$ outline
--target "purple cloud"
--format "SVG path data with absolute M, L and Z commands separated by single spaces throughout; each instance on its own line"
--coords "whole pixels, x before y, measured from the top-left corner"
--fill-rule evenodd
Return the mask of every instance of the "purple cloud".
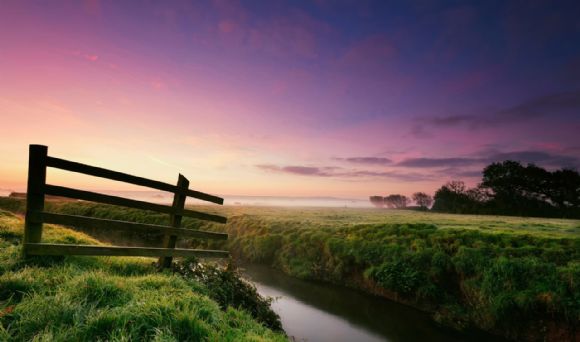
M 329 172 L 335 169 L 334 167 L 321 168 L 317 167 L 303 166 L 282 166 L 284 167 L 268 164 L 259 164 L 261 165 L 256 165 L 256 167 L 265 171 L 293 174 L 298 175 L 311 176 L 328 177 L 333 175 Z
M 559 167 L 571 167 L 573 168 L 578 166 L 580 162 L 576 157 L 552 154 L 544 151 L 519 151 L 515 152 L 509 152 L 497 153 L 488 157 L 488 162 L 496 162 L 506 160 L 512 160 L 519 161 L 523 163 L 531 163 L 535 164 Z
M 280 166 L 268 164 L 258 164 L 256 167 L 265 171 L 272 172 L 304 176 L 341 178 L 346 179 L 374 179 L 381 178 L 394 179 L 402 181 L 420 181 L 431 180 L 434 178 L 430 175 L 410 172 L 386 171 L 356 170 L 347 170 L 342 168 L 329 166 L 329 167 L 295 166 Z
M 580 108 L 580 91 L 569 91 L 549 94 L 536 97 L 517 105 L 499 110 L 489 116 L 461 115 L 453 115 L 438 117 L 422 118 L 418 124 L 421 132 L 425 126 L 436 126 L 445 127 L 465 125 L 473 129 L 484 127 L 492 127 L 505 124 L 521 123 L 525 120 L 535 118 L 561 116 L 576 113 Z M 418 130 L 414 127 L 412 133 Z
M 415 168 L 422 168 L 445 167 L 470 166 L 483 163 L 483 159 L 465 158 L 411 158 L 401 161 L 395 165 L 399 166 Z
M 580 160 L 577 157 L 554 154 L 542 151 L 534 151 L 528 150 L 526 151 L 519 151 L 507 152 L 491 151 L 479 153 L 480 157 L 432 158 L 413 158 L 405 159 L 393 165 L 396 166 L 414 168 L 453 168 L 475 166 L 483 166 L 495 162 L 499 162 L 507 160 L 511 160 L 518 161 L 522 163 L 530 163 L 542 166 L 561 167 L 576 167 L 580 164 Z
M 380 157 L 350 157 L 348 158 L 334 158 L 334 160 L 341 161 L 345 161 L 351 163 L 359 164 L 378 165 L 385 165 L 392 164 L 392 160 L 388 158 Z

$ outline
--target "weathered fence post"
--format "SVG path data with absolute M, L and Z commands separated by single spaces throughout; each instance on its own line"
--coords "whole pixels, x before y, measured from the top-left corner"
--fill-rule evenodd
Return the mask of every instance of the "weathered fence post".
M 180 190 L 184 190 L 184 192 L 175 192 L 172 207 L 176 211 L 170 217 L 170 225 L 175 228 L 179 228 L 181 224 L 182 216 L 179 212 L 180 212 L 184 209 L 186 197 L 185 192 L 189 187 L 189 180 L 181 174 L 179 176 L 177 186 Z M 172 234 L 166 233 L 164 237 L 163 246 L 165 248 L 175 248 L 176 244 L 177 236 Z M 167 268 L 171 266 L 172 261 L 173 257 L 161 257 L 159 260 L 159 268 Z
M 29 145 L 29 164 L 28 173 L 26 210 L 24 236 L 24 243 L 39 243 L 41 239 L 43 222 L 38 218 L 44 209 L 44 203 L 45 199 L 44 190 L 46 179 L 46 169 L 47 153 L 48 147 L 43 145 Z M 26 257 L 26 248 L 24 248 L 23 252 Z

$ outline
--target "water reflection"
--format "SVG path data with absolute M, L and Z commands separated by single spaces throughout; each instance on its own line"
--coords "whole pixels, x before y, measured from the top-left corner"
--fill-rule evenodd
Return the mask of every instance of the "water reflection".
M 426 314 L 405 306 L 378 297 L 372 296 L 353 290 L 327 284 L 300 280 L 263 266 L 253 265 L 245 265 L 245 276 L 254 283 L 261 294 L 277 298 L 272 307 L 280 315 L 284 328 L 288 335 L 299 341 L 442 341 L 478 341 L 489 340 L 485 336 L 471 335 L 463 335 L 438 327 Z

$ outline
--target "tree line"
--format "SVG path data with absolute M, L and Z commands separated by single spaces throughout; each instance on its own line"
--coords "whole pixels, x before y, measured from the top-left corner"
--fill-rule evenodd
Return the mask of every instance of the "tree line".
M 493 163 L 484 168 L 482 182 L 473 188 L 467 188 L 462 181 L 450 181 L 435 192 L 433 210 L 453 213 L 506 215 L 571 218 L 580 218 L 580 175 L 576 170 L 568 169 L 562 169 L 550 171 L 532 164 L 523 165 L 517 161 L 508 161 Z
M 370 202 L 375 206 L 381 208 L 385 207 L 389 208 L 393 208 L 400 209 L 405 208 L 413 201 L 417 204 L 418 208 L 426 210 L 431 206 L 433 202 L 433 198 L 429 195 L 423 192 L 417 192 L 412 195 L 411 199 L 403 195 L 399 194 L 394 194 L 383 197 L 384 196 L 370 196 Z
M 433 198 L 425 193 L 421 192 L 414 193 L 411 199 L 417 204 L 417 208 L 442 212 L 466 214 L 480 214 L 526 216 L 573 218 L 580 218 L 580 174 L 576 170 L 564 168 L 553 171 L 549 171 L 533 164 L 523 165 L 519 162 L 509 160 L 490 164 L 484 168 L 482 180 L 478 185 L 472 188 L 468 188 L 463 181 L 450 181 L 437 190 Z M 398 208 L 406 208 L 411 200 L 404 195 L 395 194 L 384 197 L 380 196 L 370 196 L 370 202 L 377 207 Z

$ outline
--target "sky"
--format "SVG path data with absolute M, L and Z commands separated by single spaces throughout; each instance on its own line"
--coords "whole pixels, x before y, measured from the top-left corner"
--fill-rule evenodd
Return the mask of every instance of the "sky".
M 473 186 L 481 179 L 481 169 L 491 162 L 510 159 L 550 168 L 580 167 L 580 3 L 576 1 L 365 1 L 320 0 L 316 1 L 105 1 L 22 1 L 0 0 L 0 189 L 25 191 L 29 143 L 49 145 L 49 155 L 172 183 L 176 183 L 178 173 L 185 174 L 194 189 L 220 195 L 327 196 L 357 198 L 395 193 L 433 192 L 448 180 L 462 180 Z M 91 190 L 106 189 L 135 190 L 129 185 L 49 169 L 49 183 Z

